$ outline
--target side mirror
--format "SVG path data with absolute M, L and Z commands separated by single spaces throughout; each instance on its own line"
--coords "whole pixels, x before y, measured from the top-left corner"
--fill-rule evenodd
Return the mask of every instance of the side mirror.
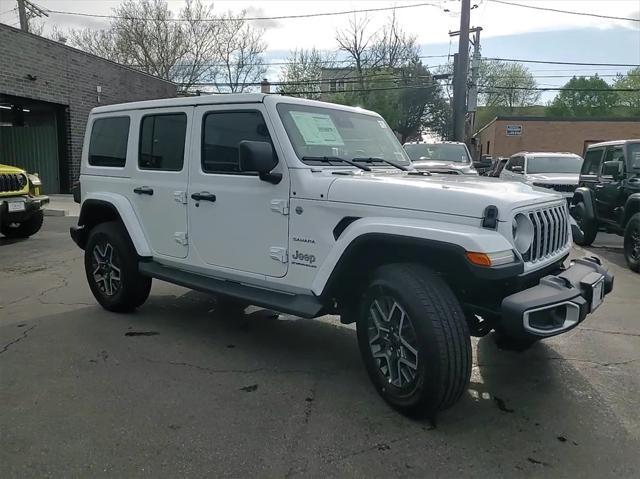
M 618 161 L 608 161 L 603 163 L 602 176 L 612 177 L 614 181 L 619 180 L 623 175 L 623 166 L 622 162 Z
M 261 180 L 274 184 L 278 184 L 282 178 L 282 174 L 278 173 L 270 173 L 278 163 L 273 147 L 269 142 L 244 140 L 239 143 L 239 163 L 240 171 L 245 172 L 257 172 Z
M 481 169 L 488 168 L 492 166 L 492 162 L 491 159 L 483 158 L 480 159 L 475 161 L 473 161 L 473 167 L 476 169 Z

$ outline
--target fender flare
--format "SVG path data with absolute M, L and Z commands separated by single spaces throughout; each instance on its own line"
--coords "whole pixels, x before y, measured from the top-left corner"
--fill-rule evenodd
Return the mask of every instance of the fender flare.
M 640 213 L 640 193 L 632 193 L 627 199 L 625 203 L 624 210 L 624 217 L 622 225 L 623 229 L 627 224 L 631 217 L 636 213 Z
M 324 292 L 334 272 L 350 253 L 363 239 L 382 236 L 404 240 L 423 241 L 427 244 L 453 247 L 461 251 L 485 252 L 489 253 L 513 249 L 513 245 L 503 236 L 494 230 L 490 230 L 475 226 L 428 220 L 419 220 L 404 218 L 369 217 L 356 220 L 348 226 L 340 236 L 317 271 L 311 287 L 313 293 L 319 296 Z
M 595 220 L 596 218 L 595 210 L 594 205 L 592 193 L 590 189 L 585 187 L 580 187 L 575 190 L 574 195 L 571 201 L 572 205 L 577 205 L 581 200 L 585 205 L 585 212 L 588 218 Z
M 144 257 L 153 256 L 150 247 L 142 229 L 138 218 L 131 204 L 127 198 L 122 195 L 111 193 L 93 193 L 87 195 L 82 203 L 78 225 L 82 226 L 88 223 L 87 218 L 88 213 L 92 207 L 97 206 L 109 208 L 117 214 L 126 229 L 138 255 Z

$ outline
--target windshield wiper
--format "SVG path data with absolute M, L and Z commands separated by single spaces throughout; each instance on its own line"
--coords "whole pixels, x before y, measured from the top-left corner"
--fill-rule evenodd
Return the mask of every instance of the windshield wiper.
M 351 160 L 355 162 L 359 161 L 372 163 L 378 161 L 386 163 L 399 169 L 403 171 L 410 171 L 410 169 L 404 166 L 394 162 L 393 161 L 378 157 L 356 157 Z
M 339 162 L 343 162 L 356 167 L 365 171 L 371 171 L 371 168 L 365 165 L 361 165 L 351 160 L 335 156 L 304 156 L 301 161 L 318 161 L 327 163 L 331 163 L 333 161 Z

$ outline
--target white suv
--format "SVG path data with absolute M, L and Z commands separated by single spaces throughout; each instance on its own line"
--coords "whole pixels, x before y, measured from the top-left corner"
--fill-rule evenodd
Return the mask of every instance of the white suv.
M 344 323 L 357 323 L 357 337 L 366 368 L 379 393 L 394 407 L 407 414 L 431 415 L 457 401 L 468 386 L 471 368 L 470 335 L 483 335 L 494 329 L 503 344 L 523 348 L 537 340 L 570 330 L 594 310 L 612 288 L 613 278 L 596 258 L 579 260 L 563 269 L 572 244 L 566 201 L 554 193 L 536 191 L 527 185 L 471 176 L 437 176 L 411 169 L 409 158 L 384 120 L 378 115 L 361 109 L 272 95 L 246 94 L 202 96 L 107 106 L 94 109 L 89 118 L 82 159 L 79 200 L 82 204 L 79 221 L 70 234 L 85 252 L 86 277 L 96 300 L 107 310 L 122 312 L 141 306 L 149 295 L 152 277 L 216 295 L 222 304 L 243 308 L 250 304 L 309 318 L 338 313 Z
M 511 156 L 501 173 L 500 178 L 511 181 L 520 181 L 538 187 L 554 190 L 568 199 L 572 198 L 578 185 L 580 173 L 583 161 L 582 157 L 572 153 L 526 152 L 520 152 Z

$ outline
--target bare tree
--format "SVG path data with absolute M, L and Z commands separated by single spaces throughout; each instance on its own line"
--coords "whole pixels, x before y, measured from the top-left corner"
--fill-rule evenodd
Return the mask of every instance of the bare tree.
M 212 4 L 203 4 L 202 0 L 187 0 L 184 8 L 175 16 L 169 8 L 166 0 L 126 0 L 114 10 L 114 17 L 108 28 L 101 30 L 83 29 L 70 31 L 70 41 L 72 45 L 94 54 L 141 70 L 147 73 L 178 83 L 181 90 L 189 90 L 199 83 L 213 83 L 219 91 L 244 91 L 246 82 L 254 82 L 262 76 L 265 70 L 259 63 L 261 54 L 267 49 L 262 39 L 263 31 L 252 27 L 245 19 L 245 11 L 241 13 L 239 18 L 229 13 L 219 16 L 215 15 Z
M 321 91 L 322 72 L 323 68 L 332 68 L 334 65 L 335 55 L 331 53 L 322 52 L 314 48 L 309 50 L 301 49 L 291 50 L 285 66 L 280 76 L 280 81 L 287 84 L 279 87 L 279 92 L 286 95 L 295 96 L 311 99 L 319 99 Z
M 364 89 L 364 70 L 370 67 L 373 58 L 371 46 L 374 37 L 373 33 L 368 32 L 369 20 L 367 17 L 359 17 L 355 14 L 349 20 L 348 28 L 336 32 L 336 39 L 340 50 L 346 53 L 351 61 L 357 77 L 360 89 Z
M 244 92 L 254 84 L 258 83 L 266 72 L 267 68 L 263 61 L 262 55 L 266 50 L 267 46 L 262 40 L 264 29 L 253 27 L 246 19 L 246 9 L 238 14 L 229 12 L 221 16 L 214 49 L 221 66 L 214 82 L 218 91 Z
M 371 55 L 373 62 L 373 67 L 380 67 L 392 69 L 397 68 L 412 62 L 417 62 L 419 58 L 419 48 L 417 44 L 415 35 L 410 35 L 403 31 L 399 24 L 394 10 L 386 23 L 380 32 L 374 39 L 371 49 Z

